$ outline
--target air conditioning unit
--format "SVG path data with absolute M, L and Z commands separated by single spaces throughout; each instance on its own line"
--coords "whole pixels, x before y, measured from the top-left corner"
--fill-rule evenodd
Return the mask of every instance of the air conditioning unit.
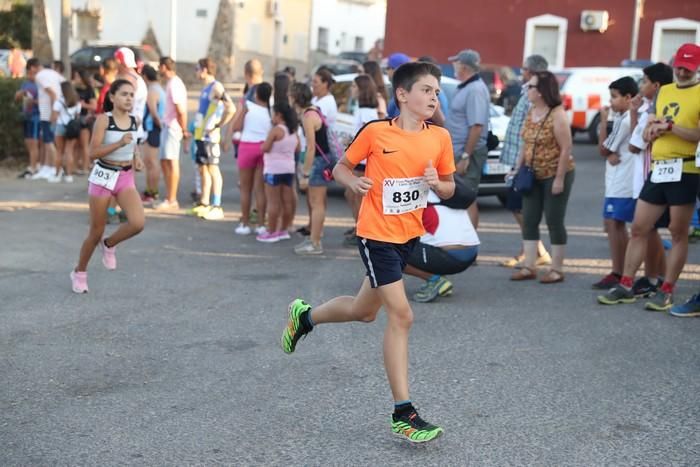
M 584 10 L 581 14 L 580 26 L 583 31 L 595 31 L 603 33 L 607 30 L 609 23 L 609 15 L 608 11 L 602 10 Z
M 267 15 L 270 17 L 278 17 L 280 14 L 280 1 L 278 0 L 268 0 L 267 5 Z

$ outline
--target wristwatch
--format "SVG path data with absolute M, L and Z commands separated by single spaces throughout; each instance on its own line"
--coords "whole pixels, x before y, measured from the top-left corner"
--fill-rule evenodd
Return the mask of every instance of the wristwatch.
M 461 156 L 461 160 L 465 160 L 469 159 L 470 156 L 469 153 L 465 152 L 463 152 Z

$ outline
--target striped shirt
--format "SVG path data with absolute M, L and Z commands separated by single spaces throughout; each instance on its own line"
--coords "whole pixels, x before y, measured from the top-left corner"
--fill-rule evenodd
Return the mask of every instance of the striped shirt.
M 526 93 L 522 93 L 512 113 L 504 138 L 503 146 L 500 158 L 500 162 L 507 165 L 515 166 L 521 150 L 523 142 L 521 135 L 522 127 L 527 115 L 530 105 Z

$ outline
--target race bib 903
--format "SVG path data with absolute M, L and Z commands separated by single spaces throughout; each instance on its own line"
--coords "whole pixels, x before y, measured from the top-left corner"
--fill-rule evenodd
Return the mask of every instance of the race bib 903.
M 120 171 L 106 168 L 96 163 L 93 167 L 88 180 L 91 183 L 105 188 L 110 191 L 114 190 Z
M 683 169 L 683 158 L 677 158 L 672 160 L 654 161 L 654 163 L 651 178 L 651 182 L 656 183 L 664 183 L 677 182 L 681 180 Z
M 393 178 L 384 180 L 383 191 L 383 211 L 385 215 L 397 215 L 407 213 L 427 206 L 427 202 L 429 187 L 424 177 L 416 177 L 412 178 Z

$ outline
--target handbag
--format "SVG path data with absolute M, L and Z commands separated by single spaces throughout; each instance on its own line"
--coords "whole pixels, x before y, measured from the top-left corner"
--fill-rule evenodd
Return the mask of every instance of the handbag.
M 513 187 L 514 191 L 524 194 L 526 194 L 530 192 L 534 186 L 535 180 L 535 172 L 532 166 L 523 162 L 523 163 L 516 174 L 513 179 Z M 532 152 L 532 159 L 531 164 L 534 165 L 536 150 L 537 139 L 541 130 L 545 123 L 552 109 L 550 108 L 541 123 L 536 134 Z

